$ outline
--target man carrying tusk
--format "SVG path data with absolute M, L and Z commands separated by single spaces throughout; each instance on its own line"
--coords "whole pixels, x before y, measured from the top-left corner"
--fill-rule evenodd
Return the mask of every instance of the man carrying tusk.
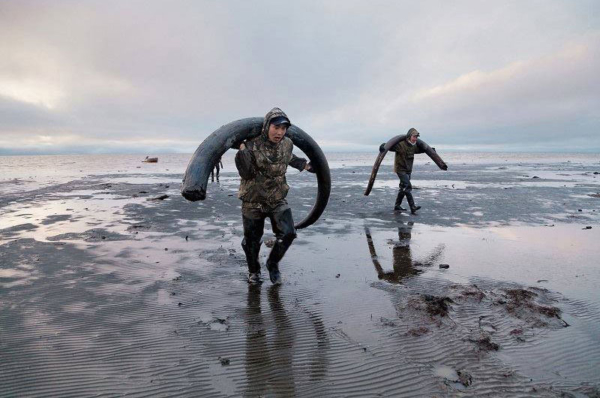
M 401 205 L 404 198 L 406 196 L 410 209 L 411 213 L 414 214 L 422 207 L 415 205 L 412 193 L 411 174 L 413 169 L 414 155 L 424 153 L 425 150 L 417 146 L 417 141 L 420 134 L 416 129 L 411 128 L 406 135 L 406 138 L 401 141 L 389 150 L 396 153 L 394 163 L 394 170 L 397 174 L 400 180 L 399 189 L 394 208 L 395 211 L 407 211 Z M 433 154 L 439 158 L 440 163 L 439 167 L 443 170 L 448 170 L 447 165 L 438 157 L 433 149 Z M 385 143 L 380 145 L 380 152 L 384 151 Z
M 266 266 L 269 272 L 270 279 L 273 284 L 281 284 L 281 277 L 278 264 L 296 236 L 292 213 L 285 198 L 289 189 L 285 176 L 288 165 L 300 170 L 314 171 L 306 159 L 299 158 L 292 153 L 293 143 L 285 135 L 291 123 L 286 114 L 280 108 L 274 108 L 265 115 L 260 135 L 241 144 L 235 160 L 241 179 L 238 197 L 242 200 L 242 213 L 244 232 L 242 244 L 247 260 L 249 273 L 247 282 L 254 284 L 261 282 L 261 273 L 259 259 L 259 254 L 264 227 L 264 220 L 269 216 L 276 241 L 269 255 Z

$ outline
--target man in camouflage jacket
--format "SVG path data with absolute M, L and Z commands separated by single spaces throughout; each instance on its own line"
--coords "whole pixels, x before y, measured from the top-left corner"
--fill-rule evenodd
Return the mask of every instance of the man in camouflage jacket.
M 276 241 L 268 257 L 267 264 L 271 281 L 275 284 L 282 283 L 278 264 L 296 236 L 292 214 L 285 198 L 289 189 L 285 176 L 288 165 L 300 170 L 312 171 L 310 164 L 304 159 L 296 157 L 292 152 L 293 142 L 284 135 L 291 123 L 286 114 L 280 108 L 273 108 L 264 118 L 261 135 L 242 144 L 236 156 L 236 166 L 241 177 L 241 182 L 238 195 L 242 202 L 242 214 L 244 230 L 244 237 L 242 244 L 247 260 L 249 273 L 248 282 L 253 283 L 260 283 L 260 273 L 259 254 L 264 227 L 264 219 L 269 217 L 276 237 Z

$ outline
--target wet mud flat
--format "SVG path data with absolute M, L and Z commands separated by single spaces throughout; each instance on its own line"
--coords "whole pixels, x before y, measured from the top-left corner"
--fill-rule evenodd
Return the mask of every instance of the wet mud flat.
M 595 397 L 600 395 L 600 273 L 598 269 L 600 230 L 598 166 L 570 164 L 455 165 L 446 174 L 425 163 L 413 174 L 416 201 L 424 208 L 416 215 L 391 212 L 398 179 L 388 170 L 383 170 L 369 198 L 362 195 L 370 168 L 357 166 L 333 169 L 333 197 L 321 221 L 301 232 L 281 264 L 284 285 L 248 286 L 241 242 L 242 232 L 239 200 L 235 196 L 239 179 L 232 173 L 222 173 L 221 182 L 209 186 L 209 199 L 199 203 L 186 202 L 178 193 L 181 174 L 157 174 L 157 181 L 141 182 L 137 175 L 95 175 L 0 198 L 0 396 L 328 396 L 339 397 L 422 396 L 504 396 Z M 311 208 L 315 192 L 314 175 L 290 171 L 290 203 L 297 220 Z M 272 235 L 267 224 L 261 256 L 264 263 Z

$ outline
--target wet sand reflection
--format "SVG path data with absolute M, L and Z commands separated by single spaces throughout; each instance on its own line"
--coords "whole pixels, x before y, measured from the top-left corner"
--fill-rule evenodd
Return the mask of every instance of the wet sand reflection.
M 261 304 L 261 286 L 249 285 L 248 289 L 246 322 L 247 326 L 245 367 L 247 380 L 243 396 L 282 396 L 289 397 L 303 394 L 297 390 L 297 384 L 306 386 L 306 380 L 297 380 L 308 376 L 311 388 L 315 388 L 325 377 L 327 373 L 329 338 L 320 316 L 304 309 L 292 318 L 286 310 L 280 297 L 281 286 L 270 286 L 266 293 L 270 310 L 264 313 Z M 303 344 L 316 339 L 316 344 Z M 303 334 L 315 334 L 311 337 L 302 337 Z M 295 375 L 294 366 L 301 372 Z M 295 355 L 297 364 L 294 360 Z
M 413 259 L 410 246 L 412 237 L 413 222 L 409 222 L 405 224 L 400 222 L 398 228 L 398 241 L 394 243 L 393 250 L 393 271 L 385 271 L 379 261 L 375 248 L 371 232 L 368 226 L 365 226 L 365 233 L 372 261 L 379 279 L 392 283 L 401 283 L 402 280 L 410 276 L 417 275 L 424 271 L 415 267 L 422 266 L 431 266 L 440 259 L 445 248 L 443 244 L 438 245 L 431 254 L 421 261 Z
M 270 345 L 267 338 L 268 331 L 265 326 L 265 321 L 261 307 L 261 285 L 249 285 L 248 292 L 247 322 L 248 328 L 246 340 L 246 366 L 247 384 L 245 396 L 264 396 L 267 392 L 271 392 L 278 396 L 295 396 L 295 390 L 294 375 L 292 369 L 292 358 L 295 339 L 295 334 L 293 328 L 279 297 L 279 286 L 271 286 L 268 291 L 268 300 L 275 324 L 275 332 L 273 340 Z

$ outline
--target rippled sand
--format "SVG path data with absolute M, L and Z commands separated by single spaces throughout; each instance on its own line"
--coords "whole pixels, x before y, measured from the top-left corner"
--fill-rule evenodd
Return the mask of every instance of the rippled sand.
M 300 233 L 282 263 L 283 286 L 248 286 L 245 280 L 245 261 L 240 245 L 242 234 L 236 175 L 228 171 L 209 188 L 209 199 L 200 203 L 186 202 L 178 193 L 181 174 L 162 169 L 158 172 L 89 173 L 21 192 L 7 188 L 0 199 L 0 396 L 307 396 L 359 397 L 400 396 L 599 396 L 600 388 L 600 271 L 597 264 L 600 252 L 600 206 L 597 164 L 453 164 L 447 174 L 421 163 L 413 176 L 416 200 L 424 207 L 416 216 L 391 212 L 397 182 L 387 166 L 369 197 L 361 195 L 371 168 L 358 165 L 334 168 L 332 198 L 322 220 Z M 314 175 L 290 171 L 290 203 L 298 221 L 311 207 L 315 192 Z M 149 200 L 167 194 L 167 200 Z M 262 257 L 269 252 L 263 244 Z

